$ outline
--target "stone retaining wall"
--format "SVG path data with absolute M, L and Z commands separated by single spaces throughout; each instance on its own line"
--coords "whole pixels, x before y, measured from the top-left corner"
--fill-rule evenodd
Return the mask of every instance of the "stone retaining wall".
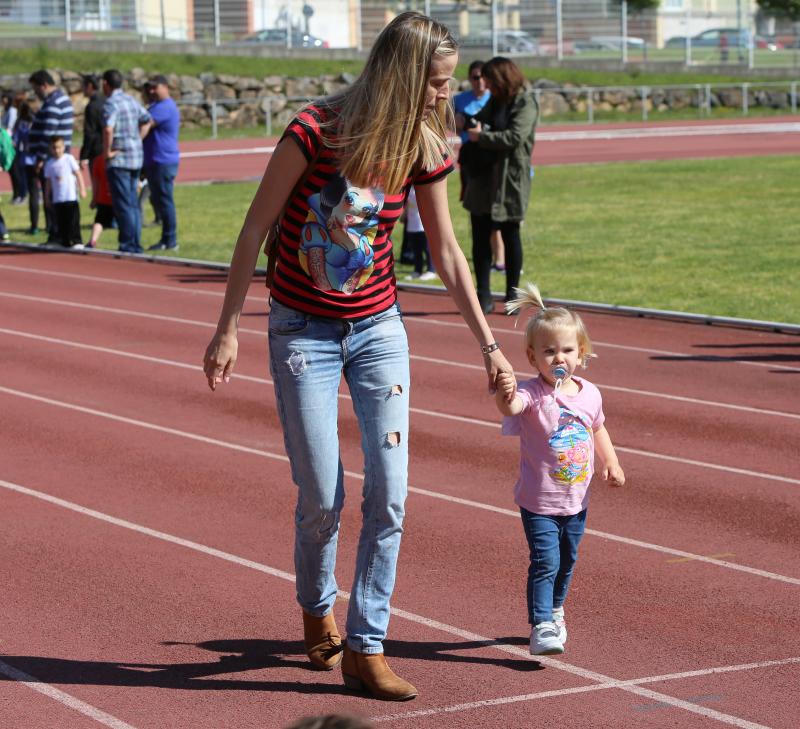
M 209 73 L 198 76 L 167 74 L 172 97 L 180 104 L 183 123 L 186 128 L 212 127 L 214 114 L 218 126 L 237 128 L 252 127 L 264 124 L 269 114 L 274 125 L 279 128 L 285 125 L 305 99 L 333 93 L 344 88 L 355 80 L 351 74 L 296 78 L 273 75 L 260 78 Z M 597 89 L 591 93 L 591 104 L 594 111 L 641 112 L 644 106 L 646 111 L 662 112 L 693 107 L 726 107 L 742 110 L 744 99 L 743 85 L 707 88 L 649 88 L 644 96 L 640 87 Z M 560 85 L 546 79 L 539 79 L 532 85 L 539 97 L 542 118 L 560 114 L 587 114 L 590 103 L 590 92 L 584 87 Z M 767 87 L 747 88 L 747 106 L 789 110 L 793 104 L 789 84 L 785 88 Z M 86 102 L 81 91 L 81 75 L 71 70 L 49 70 L 56 82 L 70 96 L 79 124 Z M 28 82 L 29 74 L 0 75 L 0 89 L 7 91 L 26 90 L 33 99 Z M 126 76 L 126 90 L 140 100 L 142 87 L 148 76 L 143 69 L 133 68 Z M 468 82 L 461 85 L 468 89 Z

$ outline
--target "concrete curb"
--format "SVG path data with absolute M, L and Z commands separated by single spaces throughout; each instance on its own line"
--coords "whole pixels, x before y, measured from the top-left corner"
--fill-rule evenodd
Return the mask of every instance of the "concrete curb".
M 795 335 L 800 335 L 800 324 L 749 319 L 655 309 L 563 299 L 547 298 L 546 303 L 592 312 L 677 321 L 738 328 L 763 330 Z M 58 253 L 74 255 L 89 255 L 149 262 L 155 264 L 202 268 L 220 271 L 229 269 L 230 264 L 150 254 L 134 254 L 102 249 L 86 249 L 74 251 L 55 245 L 45 245 L 16 242 L 1 242 L 0 246 L 23 249 L 43 253 Z M 418 293 L 437 295 L 447 295 L 444 286 L 428 285 L 398 282 L 398 289 Z M 505 295 L 493 291 L 493 296 L 496 301 L 502 301 Z M 265 268 L 256 268 L 254 272 L 257 276 L 265 275 Z

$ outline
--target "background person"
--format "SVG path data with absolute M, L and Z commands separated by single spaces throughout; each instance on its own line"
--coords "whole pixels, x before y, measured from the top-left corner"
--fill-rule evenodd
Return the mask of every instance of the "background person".
M 475 115 L 479 113 L 492 96 L 486 86 L 482 72 L 484 64 L 483 60 L 476 60 L 469 65 L 468 78 L 471 88 L 456 95 L 453 100 L 456 128 L 460 135 L 461 145 L 459 151 L 459 166 L 461 186 L 459 199 L 463 200 L 464 193 L 469 172 L 471 152 L 475 150 L 475 142 L 470 141 L 468 129 L 475 126 Z M 498 226 L 493 226 L 491 231 L 490 242 L 492 254 L 492 269 L 499 271 L 505 271 L 505 252 L 501 234 Z M 481 165 L 481 160 L 476 158 L 476 164 Z
M 310 104 L 292 120 L 273 154 L 238 237 L 218 326 L 204 356 L 204 371 L 211 389 L 230 378 L 236 358 L 238 321 L 262 243 L 283 209 L 286 213 L 280 231 L 269 321 L 270 365 L 293 478 L 298 487 L 295 538 L 296 591 L 302 612 L 306 653 L 314 666 L 330 670 L 340 662 L 345 685 L 385 700 L 408 700 L 418 695 L 415 687 L 392 672 L 383 656 L 407 493 L 409 392 L 408 342 L 398 306 L 390 233 L 404 206 L 409 184 L 414 184 L 436 268 L 482 351 L 490 386 L 500 371 L 512 373 L 480 311 L 467 263 L 454 236 L 448 205 L 446 176 L 453 168 L 448 153 L 449 83 L 457 63 L 457 44 L 445 26 L 417 13 L 407 12 L 396 16 L 378 35 L 360 77 L 341 93 Z M 361 431 L 365 462 L 361 529 L 344 649 L 332 610 L 338 593 L 334 570 L 339 521 L 345 494 L 337 431 L 338 389 L 342 374 L 347 380 Z
M 57 135 L 51 138 L 52 153 L 44 167 L 45 191 L 45 204 L 53 208 L 58 234 L 57 242 L 62 246 L 77 249 L 83 248 L 80 226 L 80 211 L 78 197 L 85 198 L 86 192 L 80 165 L 72 155 L 65 152 L 64 140 Z
M 14 190 L 12 204 L 17 205 L 23 204 L 28 196 L 28 186 L 25 168 L 25 155 L 19 146 L 19 130 L 24 129 L 26 139 L 29 132 L 32 116 L 27 101 L 27 94 L 23 92 L 17 92 L 14 97 L 13 104 L 18 113 L 11 133 L 16 152 L 14 163 L 10 172 L 12 179 L 12 186 Z M 22 122 L 22 108 L 23 104 L 27 108 L 25 125 Z
M 428 242 L 421 219 L 417 202 L 415 189 L 412 185 L 408 195 L 407 205 L 404 214 L 404 237 L 407 237 L 414 259 L 414 272 L 405 279 L 428 281 L 438 278 L 431 257 Z
M 119 71 L 111 69 L 104 73 L 102 79 L 103 91 L 106 98 L 103 109 L 103 151 L 115 218 L 119 227 L 118 249 L 123 252 L 141 253 L 141 219 L 137 187 L 143 160 L 142 138 L 149 129 L 150 115 L 134 98 L 122 91 L 123 78 Z
M 42 102 L 39 110 L 35 113 L 28 137 L 30 153 L 36 157 L 35 168 L 42 191 L 44 187 L 43 168 L 52 150 L 51 139 L 56 136 L 61 137 L 64 143 L 65 153 L 70 153 L 73 129 L 74 113 L 69 97 L 60 89 L 56 87 L 53 77 L 45 70 L 38 70 L 29 77 L 29 81 L 36 95 Z M 48 234 L 48 242 L 58 243 L 60 239 L 56 227 L 56 222 L 49 207 L 45 205 L 45 217 Z M 38 220 L 36 225 L 32 225 L 32 230 L 38 228 Z M 34 193 L 29 188 L 29 195 Z
M 286 727 L 286 729 L 375 729 L 375 725 L 369 719 L 343 714 L 326 714 L 328 715 L 305 717 L 299 720 Z
M 503 57 L 495 57 L 485 64 L 482 73 L 492 97 L 476 116 L 475 126 L 468 131 L 469 138 L 482 149 L 494 153 L 495 161 L 481 175 L 468 177 L 463 204 L 471 215 L 473 246 L 472 252 L 479 298 L 485 313 L 492 311 L 493 305 L 490 287 L 492 256 L 490 243 L 493 226 L 500 229 L 505 249 L 506 281 L 506 301 L 510 300 L 519 283 L 522 261 L 520 226 L 525 217 L 531 191 L 531 158 L 534 142 L 534 132 L 538 117 L 538 105 L 533 95 L 527 92 L 523 74 L 513 61 Z
M 19 105 L 19 114 L 15 128 L 13 139 L 16 151 L 15 164 L 20 164 L 25 181 L 27 190 L 30 226 L 28 233 L 32 236 L 38 233 L 40 190 L 37 169 L 38 158 L 30 150 L 29 136 L 33 120 L 33 114 L 28 103 L 24 102 Z
M 11 136 L 17 117 L 17 109 L 14 104 L 14 97 L 9 93 L 2 93 L 2 111 L 0 111 L 0 127 L 6 130 Z
M 113 202 L 107 177 L 105 159 L 102 153 L 92 161 L 92 199 L 89 207 L 95 210 L 95 218 L 92 226 L 88 248 L 94 248 L 98 246 L 100 237 L 104 229 L 113 227 L 114 221 Z
M 103 109 L 105 100 L 100 93 L 100 80 L 93 74 L 85 74 L 83 78 L 82 90 L 88 101 L 84 111 L 84 122 L 83 141 L 79 155 L 82 167 L 89 170 L 91 176 L 92 162 L 103 154 Z
M 18 109 L 14 102 L 14 97 L 9 93 L 2 94 L 2 110 L 0 113 L 0 127 L 6 131 L 11 141 L 13 148 L 13 135 L 17 120 L 18 114 Z M 19 204 L 25 197 L 20 188 L 20 178 L 17 172 L 17 166 L 13 163 L 7 168 L 12 186 L 12 204 Z
M 595 455 L 601 464 L 603 479 L 615 486 L 624 486 L 625 477 L 605 425 L 600 392 L 593 384 L 574 375 L 578 365 L 584 365 L 593 355 L 591 341 L 581 318 L 575 313 L 562 307 L 546 308 L 536 287 L 530 284 L 506 305 L 510 312 L 530 308 L 539 309 L 526 326 L 526 352 L 529 362 L 539 372 L 538 376 L 517 385 L 506 375 L 499 375 L 495 403 L 504 417 L 502 434 L 520 437 L 520 475 L 515 488 L 515 500 L 520 510 L 530 553 L 526 595 L 529 621 L 531 625 L 530 654 L 537 655 L 563 653 L 567 635 L 564 604 L 585 526 Z
M 143 141 L 144 151 L 144 164 L 143 171 L 147 179 L 151 202 L 162 224 L 162 233 L 159 241 L 147 250 L 178 250 L 176 212 L 173 196 L 174 190 L 174 181 L 177 175 L 180 157 L 178 142 L 180 123 L 180 112 L 175 102 L 170 96 L 167 79 L 161 74 L 150 79 L 152 103 L 147 107 L 153 123 Z
M 5 128 L 0 127 L 0 169 L 7 171 L 10 170 L 13 165 L 16 154 L 11 136 Z M 1 211 L 0 213 L 0 240 L 4 241 L 8 241 L 10 237 Z

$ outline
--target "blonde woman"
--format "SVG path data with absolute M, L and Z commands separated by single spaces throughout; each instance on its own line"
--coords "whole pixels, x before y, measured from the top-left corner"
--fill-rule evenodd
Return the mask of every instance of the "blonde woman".
M 407 492 L 409 377 L 408 344 L 397 299 L 390 234 L 413 184 L 435 265 L 476 341 L 476 356 L 481 352 L 491 390 L 499 373 L 512 373 L 481 312 L 466 261 L 455 239 L 447 202 L 446 177 L 453 167 L 446 139 L 450 131 L 449 86 L 458 58 L 456 43 L 446 27 L 416 12 L 398 15 L 378 36 L 360 78 L 345 91 L 307 105 L 291 122 L 273 154 L 236 243 L 218 329 L 205 353 L 204 370 L 211 389 L 229 380 L 236 360 L 238 320 L 262 242 L 267 232 L 284 209 L 269 320 L 270 364 L 286 447 L 298 491 L 295 549 L 297 599 L 302 609 L 306 652 L 312 664 L 323 671 L 341 665 L 345 685 L 382 699 L 407 700 L 418 695 L 415 687 L 389 670 L 383 655 Z M 362 526 L 343 644 L 333 613 L 338 588 L 334 575 L 338 527 L 345 494 L 337 431 L 338 388 L 342 374 L 347 381 L 361 432 L 365 474 L 362 492 Z

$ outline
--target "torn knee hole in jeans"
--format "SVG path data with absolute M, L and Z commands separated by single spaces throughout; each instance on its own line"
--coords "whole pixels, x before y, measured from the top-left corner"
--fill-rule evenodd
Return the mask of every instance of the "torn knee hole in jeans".
M 386 398 L 387 400 L 393 397 L 400 397 L 403 393 L 403 389 L 402 385 L 393 385 L 390 389 L 388 394 Z
M 399 447 L 401 439 L 400 432 L 395 431 L 387 433 L 386 440 L 387 444 L 391 447 Z
M 293 375 L 298 375 L 302 374 L 306 367 L 306 362 L 304 354 L 302 352 L 294 351 L 290 355 L 286 363 Z

